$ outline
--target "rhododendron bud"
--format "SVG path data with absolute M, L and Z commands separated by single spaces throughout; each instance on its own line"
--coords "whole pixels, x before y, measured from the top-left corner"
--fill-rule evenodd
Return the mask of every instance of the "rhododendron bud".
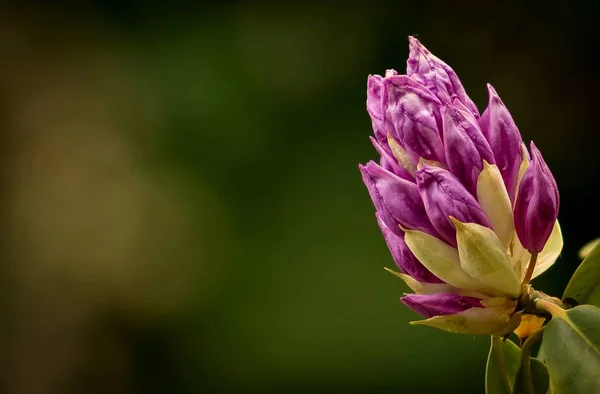
M 519 132 L 506 108 L 494 90 L 489 86 L 490 101 L 482 117 L 467 95 L 455 72 L 445 63 L 433 55 L 417 40 L 411 37 L 406 76 L 389 69 L 384 76 L 370 76 L 368 81 L 367 108 L 372 120 L 375 147 L 380 156 L 380 165 L 372 162 L 360 167 L 364 181 L 375 206 L 379 225 L 400 273 L 395 273 L 415 292 L 402 298 L 403 302 L 427 319 L 412 324 L 424 324 L 459 333 L 504 335 L 518 327 L 521 314 L 516 312 L 517 301 L 523 290 L 523 283 L 547 270 L 559 255 L 563 245 L 561 232 L 557 220 L 559 198 L 555 181 L 537 149 L 531 144 L 531 158 L 523 146 Z
M 444 240 L 453 245 L 456 245 L 456 234 L 455 227 L 449 218 L 454 217 L 463 222 L 476 223 L 489 226 L 489 221 L 476 199 L 471 195 L 454 175 L 446 170 L 428 165 L 424 165 L 421 170 L 416 171 L 416 180 L 419 192 L 424 202 L 427 214 L 434 227 L 440 234 Z
M 488 84 L 489 98 L 488 106 L 479 121 L 482 131 L 490 145 L 492 150 L 498 167 L 505 183 L 507 191 L 512 202 L 514 200 L 519 171 L 522 161 L 522 141 L 520 133 L 509 112 L 492 86 Z
M 435 230 L 431 224 L 426 212 L 416 184 L 401 178 L 388 171 L 371 161 L 365 166 L 361 166 L 360 169 L 363 174 L 363 179 L 368 188 L 377 211 L 381 216 L 387 226 L 397 233 L 399 230 L 399 225 L 424 231 L 429 233 L 434 234 Z
M 544 247 L 551 234 L 558 214 L 559 204 L 558 188 L 554 179 L 540 152 L 532 142 L 531 147 L 532 160 L 521 181 L 514 211 L 515 225 L 521 243 L 530 253 L 540 253 Z

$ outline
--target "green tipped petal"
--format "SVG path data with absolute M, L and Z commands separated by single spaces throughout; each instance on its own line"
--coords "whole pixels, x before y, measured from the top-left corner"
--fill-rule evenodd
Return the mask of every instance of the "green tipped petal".
M 561 229 L 558 221 L 556 221 L 552 232 L 542 251 L 539 254 L 538 259 L 532 278 L 535 278 L 543 273 L 553 265 L 563 249 L 563 241 Z
M 502 336 L 508 334 L 518 327 L 520 320 L 520 314 L 513 314 L 516 306 L 516 302 L 504 302 L 500 306 L 481 308 L 474 307 L 460 313 L 433 317 L 428 319 L 410 322 L 411 325 L 426 325 L 430 326 L 454 333 L 462 334 L 481 335 L 497 335 Z
M 479 203 L 489 220 L 496 234 L 504 246 L 505 249 L 508 248 L 515 229 L 514 225 L 512 208 L 509 196 L 501 174 L 497 166 L 488 164 L 484 159 L 484 166 L 478 178 L 477 185 L 477 198 Z
M 506 250 L 493 230 L 475 223 L 463 223 L 451 217 L 457 231 L 457 239 L 458 251 L 461 267 L 472 277 L 501 293 L 515 298 L 519 296 L 521 288 L 520 279 L 514 271 L 505 251 Z
M 477 290 L 486 289 L 485 285 L 468 274 L 461 267 L 458 251 L 444 242 L 437 238 L 421 231 L 405 229 L 405 241 L 408 247 L 417 258 L 426 268 L 443 281 L 455 287 L 464 289 Z

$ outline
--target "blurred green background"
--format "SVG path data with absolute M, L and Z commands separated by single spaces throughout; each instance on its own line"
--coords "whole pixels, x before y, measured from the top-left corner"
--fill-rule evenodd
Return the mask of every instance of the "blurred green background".
M 561 219 L 566 245 L 559 263 L 533 284 L 539 289 L 559 296 L 578 263 L 576 251 L 587 241 L 600 235 L 596 191 L 599 185 L 597 109 L 599 36 L 593 26 L 600 7 L 593 2 L 507 2 L 503 3 L 403 2 L 169 2 L 101 0 L 69 3 L 34 1 L 0 5 L 0 138 L 2 181 L 2 230 L 0 264 L 0 376 L 3 392 L 16 394 L 103 393 L 413 393 L 481 393 L 489 338 L 452 335 L 426 327 L 409 327 L 408 321 L 419 317 L 397 300 L 407 288 L 382 268 L 394 266 L 374 219 L 374 211 L 356 165 L 377 157 L 368 139 L 372 127 L 365 110 L 366 75 L 405 67 L 408 34 L 417 34 L 426 46 L 455 69 L 481 111 L 487 103 L 485 83 L 493 84 L 514 116 L 526 141 L 534 139 L 557 178 L 561 194 Z

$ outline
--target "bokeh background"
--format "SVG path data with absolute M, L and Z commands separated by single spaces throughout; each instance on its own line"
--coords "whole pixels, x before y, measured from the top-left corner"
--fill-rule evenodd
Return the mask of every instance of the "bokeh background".
M 2 208 L 0 266 L 0 391 L 11 394 L 114 393 L 413 393 L 481 393 L 489 338 L 452 335 L 426 327 L 410 327 L 407 322 L 418 317 L 397 300 L 407 288 L 382 268 L 394 266 L 374 219 L 374 211 L 356 165 L 376 157 L 368 138 L 372 130 L 365 108 L 366 75 L 405 67 L 408 34 L 414 34 L 457 71 L 481 111 L 487 103 L 485 83 L 492 82 L 516 119 L 525 140 L 535 140 L 557 178 L 562 198 L 560 216 L 566 244 L 558 264 L 533 284 L 539 289 L 559 296 L 578 263 L 577 249 L 600 234 L 597 192 L 599 181 L 597 102 L 600 38 L 594 26 L 599 11 L 596 2 L 504 2 L 500 3 L 408 2 L 170 2 L 101 0 L 71 3 L 32 1 L 0 5 L 0 132 Z

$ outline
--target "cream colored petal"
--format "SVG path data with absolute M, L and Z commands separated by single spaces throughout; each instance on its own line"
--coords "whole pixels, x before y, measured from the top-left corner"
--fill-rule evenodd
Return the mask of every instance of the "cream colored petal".
M 515 229 L 514 225 L 512 208 L 509 196 L 500 172 L 496 165 L 490 165 L 484 160 L 483 162 L 484 166 L 478 178 L 477 185 L 477 198 L 479 203 L 489 220 L 495 232 L 505 248 L 508 248 Z
M 515 306 L 515 301 L 505 297 L 487 297 L 489 298 L 482 299 L 480 302 L 483 306 L 487 308 L 496 307 L 503 307 L 509 309 L 514 309 L 516 305 Z
M 519 188 L 522 178 L 524 175 L 529 165 L 529 161 L 527 158 L 527 149 L 523 143 L 521 145 L 522 157 L 523 159 L 519 169 L 517 182 L 515 192 L 515 198 L 513 202 L 513 207 L 515 202 L 518 194 Z
M 450 285 L 443 283 L 426 283 L 420 282 L 416 280 L 410 276 L 384 267 L 384 269 L 403 280 L 409 288 L 413 291 L 418 294 L 428 294 L 449 293 L 453 293 L 456 288 Z
M 479 290 L 486 287 L 482 283 L 476 280 L 465 272 L 461 267 L 458 251 L 444 242 L 435 237 L 423 232 L 415 230 L 405 230 L 405 241 L 408 247 L 417 258 L 426 268 L 443 281 L 455 287 L 460 288 L 474 290 Z
M 451 293 L 478 298 L 483 298 L 487 297 L 486 295 L 476 291 L 470 290 L 460 289 L 445 283 L 424 283 L 416 280 L 410 276 L 390 269 L 384 266 L 385 270 L 402 279 L 411 290 L 417 294 L 428 294 Z
M 406 169 L 414 178 L 415 166 L 411 158 L 404 148 L 388 133 L 387 138 L 388 144 L 394 156 L 398 162 L 400 166 Z
M 519 278 L 521 278 L 524 276 L 525 270 L 529 261 L 531 256 L 529 252 L 523 247 L 515 230 L 511 244 L 507 253 L 513 269 Z
M 600 237 L 586 243 L 578 252 L 578 257 L 581 259 L 585 259 L 591 252 L 596 246 L 600 241 Z
M 422 157 L 420 157 L 418 162 L 417 167 L 418 170 L 422 169 L 423 165 L 426 164 L 430 166 L 446 169 L 448 169 L 446 165 L 438 161 L 426 159 Z
M 506 250 L 493 230 L 475 223 L 463 223 L 451 217 L 457 231 L 457 241 L 461 267 L 472 277 L 483 283 L 489 287 L 507 295 L 515 298 L 519 296 L 521 288 L 520 280 L 514 271 L 506 254 Z
M 411 325 L 426 325 L 430 326 L 454 333 L 477 335 L 504 335 L 509 333 L 519 326 L 520 318 L 520 314 L 513 314 L 517 303 L 512 302 L 495 307 L 478 308 L 474 307 L 460 313 L 441 316 L 437 316 L 424 320 L 410 322 Z
M 563 240 L 560 226 L 557 219 L 552 232 L 542 251 L 538 254 L 538 260 L 536 264 L 532 278 L 534 278 L 542 274 L 554 264 L 561 252 L 563 247 Z

